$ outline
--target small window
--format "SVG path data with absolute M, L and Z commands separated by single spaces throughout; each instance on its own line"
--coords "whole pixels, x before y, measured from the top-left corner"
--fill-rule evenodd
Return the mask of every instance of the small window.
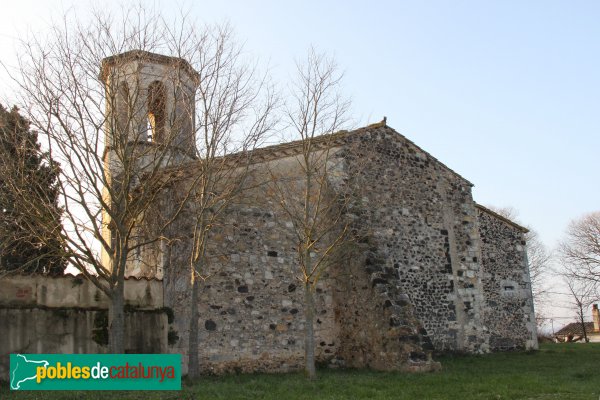
M 514 286 L 510 285 L 506 285 L 508 286 L 504 286 L 504 291 L 512 291 L 514 290 Z
M 154 81 L 149 85 L 148 92 L 148 114 L 147 118 L 148 122 L 148 140 L 158 143 L 162 142 L 164 140 L 165 120 L 165 97 L 166 95 L 164 85 L 158 81 Z

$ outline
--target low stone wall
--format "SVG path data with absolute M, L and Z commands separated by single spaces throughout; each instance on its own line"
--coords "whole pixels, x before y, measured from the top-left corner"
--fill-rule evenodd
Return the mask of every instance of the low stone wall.
M 14 353 L 106 353 L 108 349 L 107 345 L 108 300 L 105 295 L 89 282 L 80 277 L 68 276 L 54 278 L 41 276 L 11 276 L 0 279 L 0 378 L 9 376 L 9 354 Z M 162 282 L 158 281 L 130 279 L 126 281 L 126 306 L 125 323 L 126 327 L 125 346 L 126 352 L 137 353 L 167 353 L 168 317 L 163 307 Z

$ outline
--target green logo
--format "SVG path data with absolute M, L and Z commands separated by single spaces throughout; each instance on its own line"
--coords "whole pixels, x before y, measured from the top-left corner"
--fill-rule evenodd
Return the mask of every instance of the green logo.
M 181 356 L 177 354 L 10 354 L 10 386 L 12 390 L 181 390 L 181 376 L 180 372 Z

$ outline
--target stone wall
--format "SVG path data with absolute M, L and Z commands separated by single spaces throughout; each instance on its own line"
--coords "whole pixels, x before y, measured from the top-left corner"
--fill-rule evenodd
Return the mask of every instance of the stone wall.
M 201 369 L 207 373 L 266 371 L 273 372 L 284 372 L 301 369 L 304 362 L 304 324 L 303 289 L 297 274 L 296 247 L 290 222 L 266 195 L 262 186 L 244 193 L 243 197 L 231 205 L 213 229 L 209 249 L 209 262 L 201 271 L 208 278 L 202 285 L 199 300 L 199 336 Z M 169 350 L 182 355 L 183 372 L 187 371 L 189 336 L 189 323 L 191 292 L 189 258 L 191 247 L 192 217 L 185 212 L 175 223 L 172 235 L 178 237 L 171 248 L 168 264 L 164 269 L 165 304 L 174 310 L 175 318 L 173 326 L 180 338 Z M 316 291 L 316 355 L 319 362 L 330 362 L 336 355 L 338 344 L 330 279 L 323 279 Z M 289 168 L 297 163 L 292 157 L 277 160 L 278 168 Z M 260 165 L 257 180 L 265 176 L 266 171 Z M 258 182 L 248 182 L 251 187 Z
M 421 332 L 432 342 L 435 349 L 441 351 L 463 351 L 472 352 L 487 351 L 487 334 L 483 326 L 481 311 L 483 303 L 481 287 L 481 260 L 475 204 L 471 195 L 471 184 L 405 138 L 386 126 L 367 130 L 351 137 L 362 144 L 348 154 L 349 176 L 355 176 L 355 184 L 361 187 L 363 194 L 354 207 L 358 229 L 370 234 L 372 245 L 367 255 L 366 268 L 368 272 L 380 275 L 379 282 L 397 290 L 401 298 L 391 300 L 398 304 L 405 298 L 413 305 L 416 316 L 423 326 Z
M 9 276 L 0 279 L 0 376 L 8 376 L 10 353 L 106 353 L 108 306 L 107 298 L 88 281 L 80 277 Z M 125 347 L 127 352 L 140 353 L 159 353 L 167 351 L 168 318 L 162 307 L 162 282 L 156 281 L 129 279 L 125 287 L 127 311 L 125 315 L 126 332 Z
M 501 326 L 489 318 L 493 301 L 488 298 L 489 271 L 482 268 L 492 250 L 482 242 L 482 235 L 504 247 L 503 233 L 481 229 L 482 222 L 471 192 L 472 184 L 391 128 L 378 125 L 336 135 L 332 150 L 330 185 L 334 195 L 352 195 L 345 214 L 356 238 L 354 256 L 336 263 L 321 280 L 317 292 L 316 348 L 318 361 L 322 363 L 389 370 L 430 370 L 438 366 L 429 359 L 432 351 L 488 352 L 492 343 L 494 349 L 506 349 L 497 344 L 512 324 L 515 332 L 528 330 L 525 319 L 508 320 Z M 236 203 L 231 205 L 212 231 L 209 262 L 201 268 L 205 277 L 199 301 L 199 334 L 201 367 L 205 372 L 248 371 L 282 372 L 301 368 L 303 363 L 304 311 L 292 222 L 281 211 L 268 189 L 269 170 L 293 172 L 297 167 L 298 144 L 290 143 L 257 151 L 250 187 Z M 172 327 L 180 338 L 168 350 L 183 355 L 183 372 L 187 370 L 190 304 L 190 256 L 193 217 L 187 209 L 170 228 L 168 247 L 161 243 L 147 249 L 144 258 L 162 260 L 155 270 L 163 272 L 165 305 L 173 309 L 175 318 Z M 505 315 L 511 314 L 511 304 L 496 302 L 494 308 L 506 306 Z M 508 257 L 519 257 L 519 249 L 506 249 Z M 521 257 L 520 270 L 526 273 L 526 265 Z
M 198 304 L 200 309 L 199 334 L 201 367 L 206 372 L 219 373 L 229 371 L 261 371 L 282 372 L 302 368 L 304 357 L 304 302 L 296 251 L 297 243 L 290 219 L 277 205 L 277 199 L 269 195 L 268 185 L 259 184 L 270 175 L 269 171 L 277 171 L 288 178 L 298 175 L 298 161 L 293 154 L 268 160 L 255 166 L 248 186 L 254 188 L 245 191 L 243 197 L 229 207 L 223 219 L 218 221 L 212 231 L 209 263 L 203 272 L 208 277 L 203 286 Z M 367 243 L 356 244 L 355 258 L 349 262 L 341 260 L 324 275 L 316 290 L 316 356 L 319 363 L 338 366 L 370 367 L 383 370 L 429 370 L 437 368 L 438 364 L 430 362 L 428 354 L 433 348 L 424 328 L 415 315 L 410 300 L 404 291 L 398 289 L 398 277 L 391 265 L 387 269 L 393 276 L 385 278 L 367 253 L 379 251 L 382 245 L 371 232 L 365 235 Z M 166 304 L 175 311 L 174 328 L 181 338 L 170 350 L 182 354 L 186 372 L 189 337 L 190 294 L 189 273 L 190 236 L 182 233 L 192 231 L 189 221 L 194 218 L 183 212 L 171 233 L 178 238 L 170 252 L 168 267 L 164 268 Z M 353 172 L 347 169 L 346 152 L 339 147 L 332 150 L 332 178 L 344 180 Z M 371 151 L 368 165 L 381 157 Z M 347 143 L 346 151 L 356 147 Z
M 413 307 L 408 297 L 395 285 L 390 285 L 388 280 L 395 280 L 377 270 L 372 270 L 372 264 L 363 256 L 344 264 L 337 265 L 333 272 L 335 282 L 333 286 L 335 322 L 338 326 L 338 338 L 339 344 L 335 358 L 338 363 L 346 367 L 371 368 L 379 370 L 430 371 L 439 368 L 439 364 L 431 361 L 432 346 L 421 323 L 415 317 Z
M 490 346 L 492 350 L 537 349 L 537 336 L 530 280 L 526 254 L 525 229 L 483 207 L 478 206 L 478 216 L 483 252 L 483 285 L 486 301 L 484 316 L 484 321 L 490 332 Z

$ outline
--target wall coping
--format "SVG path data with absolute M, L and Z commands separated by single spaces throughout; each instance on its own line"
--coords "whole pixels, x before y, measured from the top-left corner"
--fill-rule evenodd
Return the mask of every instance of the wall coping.
M 11 275 L 0 278 L 0 307 L 8 308 L 13 307 L 67 308 L 91 308 L 106 309 L 109 305 L 109 300 L 105 293 L 95 286 L 88 280 L 81 276 L 66 275 L 54 277 L 39 275 Z M 164 304 L 163 286 L 161 281 L 148 279 L 127 279 L 125 283 L 125 305 L 143 310 L 148 310 L 162 308 Z

